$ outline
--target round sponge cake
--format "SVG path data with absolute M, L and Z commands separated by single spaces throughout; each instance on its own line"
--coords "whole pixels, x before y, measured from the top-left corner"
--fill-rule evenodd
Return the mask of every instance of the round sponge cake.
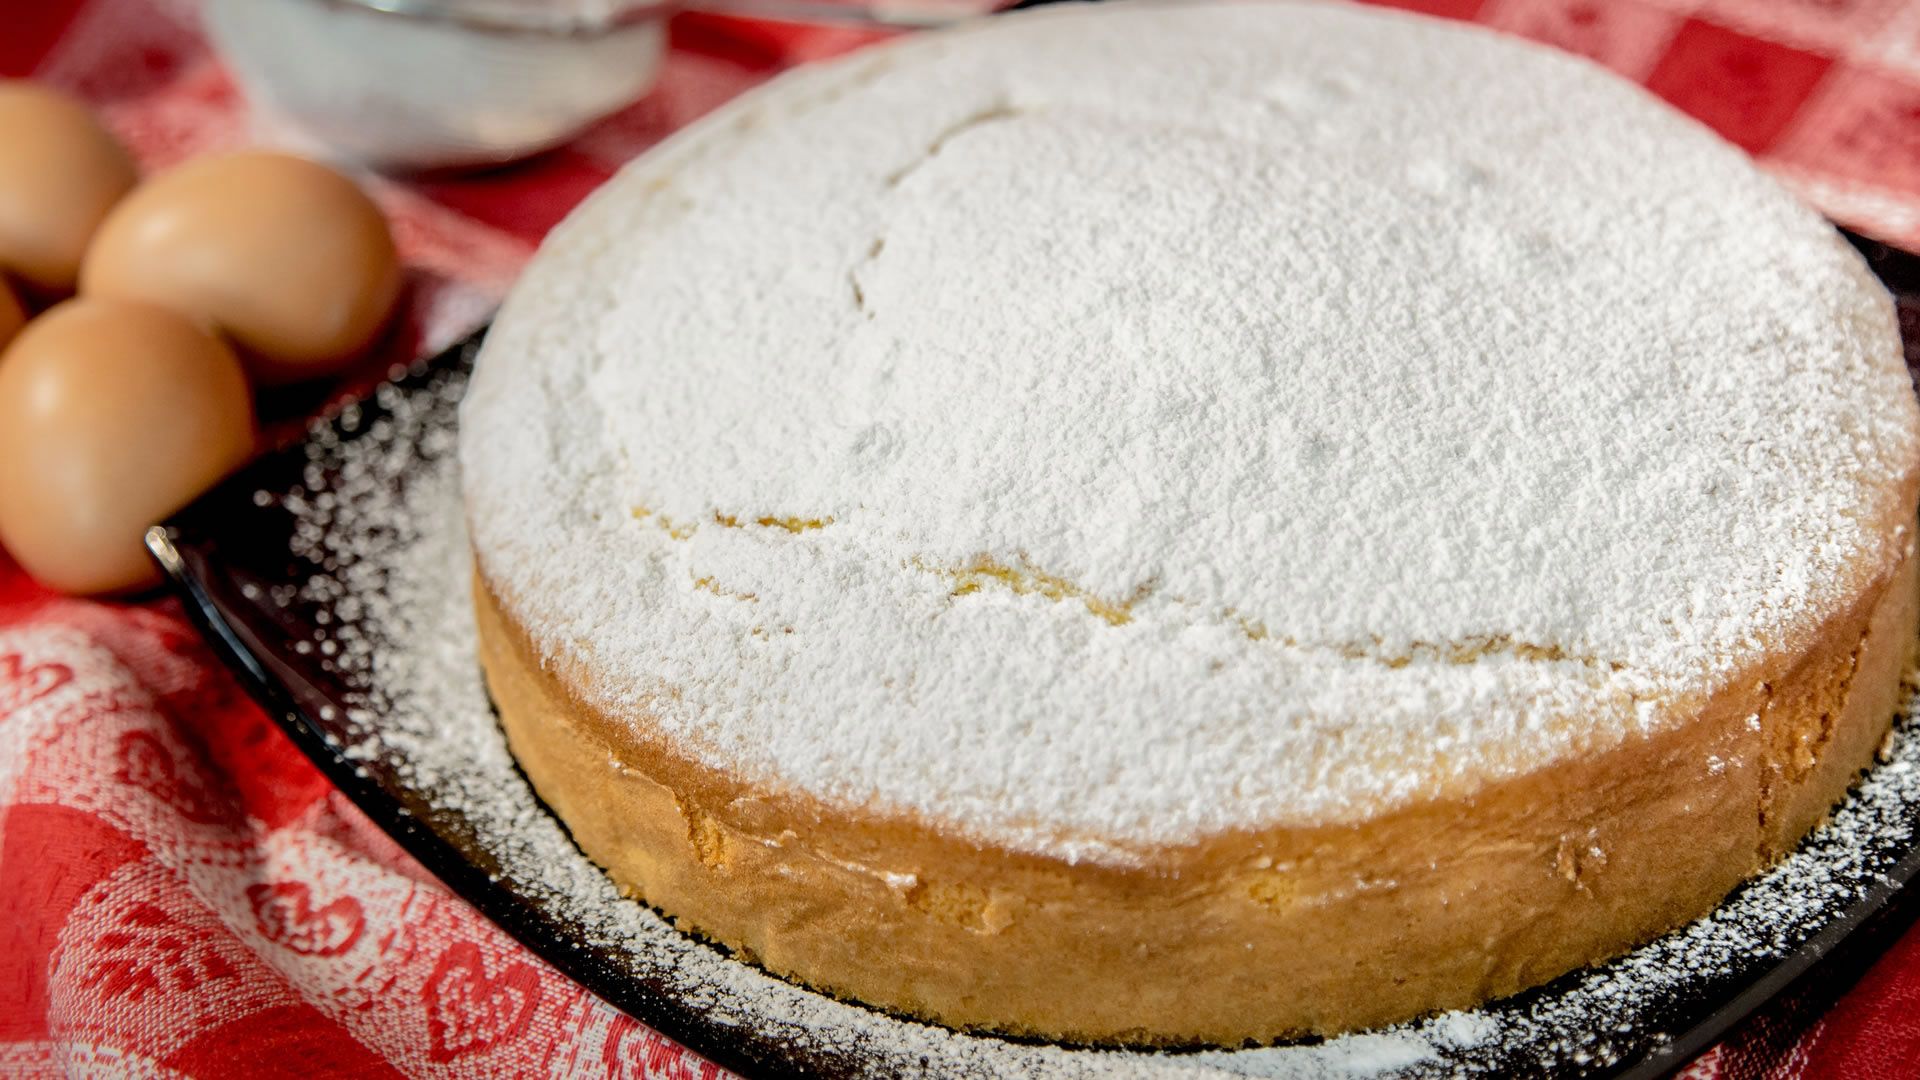
M 948 1024 L 1097 1042 L 1229 1044 L 1373 1024 L 1508 993 L 1616 953 L 1707 910 L 1821 819 L 1885 735 L 1916 637 L 1914 537 L 1920 422 L 1888 297 L 1838 234 L 1709 132 L 1591 64 L 1509 39 L 1406 15 L 1308 3 L 1207 3 L 1051 8 L 912 39 L 784 77 L 700 122 L 624 170 L 553 233 L 498 317 L 462 409 L 461 452 L 486 672 L 514 753 L 589 856 L 681 924 L 820 989 Z

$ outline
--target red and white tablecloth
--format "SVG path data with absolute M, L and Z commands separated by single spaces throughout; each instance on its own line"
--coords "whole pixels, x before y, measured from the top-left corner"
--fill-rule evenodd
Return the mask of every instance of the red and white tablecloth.
M 114 604 L 65 599 L 38 588 L 0 553 L 0 1075 L 310 1075 L 706 1077 L 721 1070 L 585 993 L 449 893 L 346 802 L 241 693 L 169 599 Z M 1413 0 L 1404 6 L 1477 21 L 1588 54 L 1713 125 L 1833 217 L 1895 244 L 1920 251 L 1920 1 L 1888 0 Z M 420 351 L 457 337 L 486 314 L 548 227 L 630 155 L 788 64 L 860 47 L 878 34 L 686 15 L 677 18 L 662 85 L 651 97 L 541 161 L 484 177 L 411 184 L 374 181 L 414 272 L 412 308 L 392 353 Z M 32 75 L 90 98 L 150 169 L 256 138 L 240 96 L 200 37 L 194 0 L 0 0 L 0 75 Z M 1920 1076 L 1920 929 L 1897 943 L 1857 986 L 1823 1013 L 1794 998 L 1776 1002 L 1688 1068 L 1689 1078 Z

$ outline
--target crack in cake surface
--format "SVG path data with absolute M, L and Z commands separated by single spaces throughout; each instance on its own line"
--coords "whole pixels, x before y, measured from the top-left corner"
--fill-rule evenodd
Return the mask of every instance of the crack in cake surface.
M 1503 633 L 1478 634 L 1445 641 L 1412 641 L 1399 648 L 1389 648 L 1383 636 L 1374 635 L 1363 641 L 1304 641 L 1294 636 L 1272 634 L 1264 620 L 1253 619 L 1230 607 L 1219 613 L 1249 640 L 1291 650 L 1330 653 L 1396 670 L 1420 662 L 1467 666 L 1489 656 L 1505 656 L 1524 661 L 1553 664 L 1567 663 L 1606 673 L 1625 672 L 1628 664 L 1571 651 L 1562 646 L 1525 641 Z M 1017 596 L 1036 595 L 1053 602 L 1079 604 L 1092 617 L 1117 628 L 1133 622 L 1135 607 L 1154 592 L 1151 580 L 1138 586 L 1125 599 L 1111 600 L 1062 576 L 1039 570 L 1022 557 L 1009 562 L 982 555 L 959 566 L 941 566 L 922 558 L 909 558 L 902 566 L 951 579 L 950 598 L 958 600 L 997 586 Z M 736 529 L 757 526 L 792 535 L 824 529 L 836 522 L 833 516 L 812 517 L 763 515 L 750 518 L 714 511 L 710 519 L 721 528 Z M 689 539 L 698 527 L 637 506 L 632 516 L 655 526 L 675 540 Z M 711 575 L 695 576 L 694 587 L 715 595 L 757 601 L 756 594 L 719 588 Z M 1181 607 L 1200 607 L 1186 598 L 1170 596 L 1165 600 Z
M 1003 102 L 996 102 L 971 113 L 937 133 L 920 156 L 886 176 L 885 186 L 889 188 L 898 187 L 915 172 L 940 155 L 947 146 L 963 134 L 989 124 L 1006 121 L 1021 115 L 1021 111 Z
M 477 546 L 514 571 L 531 632 L 558 650 L 587 635 L 617 704 L 626 680 L 664 663 L 707 696 L 666 709 L 673 730 L 719 732 L 746 757 L 806 787 L 858 784 L 1055 849 L 1060 831 L 1166 842 L 1250 819 L 1363 815 L 1436 783 L 1531 766 L 1644 729 L 1647 704 L 1710 693 L 1761 643 L 1799 641 L 1888 559 L 1897 480 L 1913 473 L 1915 434 L 1889 306 L 1833 232 L 1700 132 L 1560 58 L 1463 40 L 1449 50 L 1344 47 L 1334 17 L 1303 6 L 1280 34 L 1249 11 L 1201 5 L 1229 33 L 1100 37 L 1149 14 L 1094 20 L 1072 50 L 1036 45 L 1027 65 L 941 48 L 806 75 L 643 162 L 554 235 L 559 256 L 537 259 L 492 334 L 468 406 Z M 935 774 L 957 730 L 1014 746 L 1018 777 L 963 756 Z M 1486 110 L 1487 89 L 1542 79 L 1567 88 L 1550 109 Z M 1077 61 L 1149 39 L 1192 63 L 1114 71 Z M 1273 72 L 1338 78 L 1340 92 L 1271 108 Z M 685 585 L 687 573 L 759 597 L 754 619 Z M 645 211 L 661 175 L 702 200 L 665 218 Z M 636 489 L 656 514 L 591 519 L 568 500 L 615 506 Z M 1444 747 L 1431 767 L 1390 753 L 1413 733 Z M 819 152 L 827 139 L 858 138 L 845 160 Z

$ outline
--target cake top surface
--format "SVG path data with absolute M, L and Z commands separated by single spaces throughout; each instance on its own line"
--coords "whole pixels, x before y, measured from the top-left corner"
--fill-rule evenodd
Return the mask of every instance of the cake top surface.
M 1799 648 L 1904 551 L 1919 423 L 1888 298 L 1837 233 L 1706 130 L 1589 63 L 1479 31 L 1392 13 L 1311 3 L 1210 3 L 1048 8 L 888 46 L 787 76 L 720 111 L 627 168 L 554 232 L 500 313 L 461 411 L 464 485 L 479 568 L 545 658 L 584 672 L 588 699 L 747 779 L 1065 859 L 1118 860 L 1236 828 L 1341 821 L 1532 769 L 1667 721 L 1768 651 Z

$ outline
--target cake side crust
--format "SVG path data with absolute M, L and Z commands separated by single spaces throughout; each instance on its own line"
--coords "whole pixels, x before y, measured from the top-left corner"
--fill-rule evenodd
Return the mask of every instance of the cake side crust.
M 1915 650 L 1920 585 L 1912 550 L 1797 655 L 1767 654 L 1692 715 L 1614 747 L 1457 796 L 1424 801 L 1355 825 L 1240 832 L 1162 851 L 1134 866 L 1075 863 L 962 839 L 931 825 L 756 789 L 643 736 L 644 725 L 602 714 L 570 688 L 566 672 L 545 668 L 484 577 L 474 579 L 483 665 L 513 752 L 584 851 L 629 891 L 693 930 L 811 987 L 943 1024 L 1096 1043 L 1229 1045 L 1368 1027 L 1503 996 L 1624 951 L 1711 909 L 1738 883 L 1792 847 L 1844 794 L 1886 733 Z M 1088 986 L 1128 986 L 1127 995 L 1087 993 Z

